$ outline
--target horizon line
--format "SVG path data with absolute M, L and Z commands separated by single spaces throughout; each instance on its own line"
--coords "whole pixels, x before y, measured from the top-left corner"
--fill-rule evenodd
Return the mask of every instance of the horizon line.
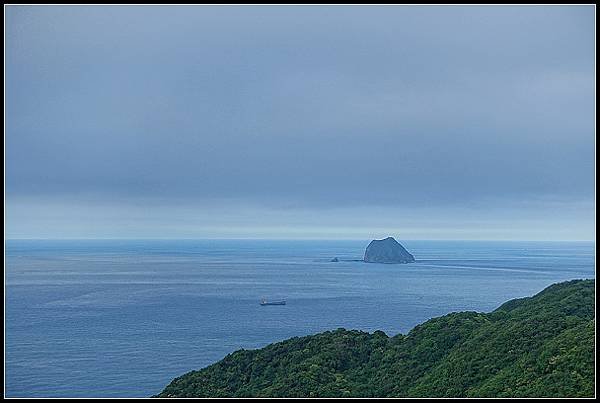
M 63 240 L 133 240 L 131 241 L 140 240 L 204 240 L 208 241 L 213 240 L 255 240 L 276 241 L 280 240 L 285 241 L 365 241 L 379 238 L 306 238 L 266 237 L 75 237 L 53 238 L 15 237 L 5 237 L 5 241 L 26 240 L 45 240 L 50 241 L 54 240 L 58 241 Z M 449 241 L 490 242 L 595 242 L 595 239 L 501 239 L 467 239 L 437 238 L 433 239 L 411 238 L 399 238 L 404 241 Z

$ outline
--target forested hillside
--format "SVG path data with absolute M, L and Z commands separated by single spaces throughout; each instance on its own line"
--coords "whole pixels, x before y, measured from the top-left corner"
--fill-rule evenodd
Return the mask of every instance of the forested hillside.
M 297 337 L 256 350 L 241 350 L 206 368 L 188 373 L 172 381 L 157 397 L 312 397 L 417 397 L 569 397 L 594 395 L 594 300 L 595 280 L 575 280 L 550 286 L 533 297 L 508 301 L 491 313 L 462 312 L 432 319 L 416 327 L 407 334 L 390 337 L 379 330 L 371 334 L 359 331 L 340 329 L 306 337 Z

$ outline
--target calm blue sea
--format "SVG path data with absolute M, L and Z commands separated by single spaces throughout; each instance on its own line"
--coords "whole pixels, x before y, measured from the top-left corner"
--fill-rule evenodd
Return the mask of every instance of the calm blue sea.
M 415 256 L 417 263 L 402 265 L 369 264 L 350 260 L 361 259 L 368 241 L 175 240 L 164 241 L 98 240 L 77 241 L 13 240 L 6 242 L 5 299 L 5 396 L 92 397 L 145 397 L 159 392 L 172 378 L 213 363 L 239 348 L 253 349 L 294 336 L 305 335 L 341 327 L 369 331 L 380 329 L 390 335 L 404 333 L 427 319 L 455 311 L 491 311 L 506 300 L 535 294 L 550 284 L 570 279 L 595 277 L 595 243 L 574 242 L 531 242 L 401 241 Z M 287 306 L 259 306 L 260 298 L 287 298 Z M 328 261 L 335 256 L 341 260 L 337 263 Z

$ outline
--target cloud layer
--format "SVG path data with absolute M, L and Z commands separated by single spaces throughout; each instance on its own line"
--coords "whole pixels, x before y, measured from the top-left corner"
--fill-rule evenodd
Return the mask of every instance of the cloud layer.
M 9 6 L 6 19 L 6 186 L 8 234 L 33 237 L 41 230 L 23 217 L 46 223 L 54 213 L 71 236 L 94 236 L 90 217 L 57 213 L 91 205 L 106 217 L 140 206 L 163 217 L 161 225 L 141 216 L 126 232 L 115 221 L 103 236 L 159 236 L 160 229 L 172 236 L 188 234 L 172 223 L 184 210 L 211 211 L 209 230 L 190 234 L 205 237 L 220 227 L 237 227 L 222 210 L 247 211 L 236 220 L 248 233 L 260 225 L 246 218 L 261 215 L 263 224 L 294 232 L 296 211 L 317 218 L 313 232 L 327 234 L 362 215 L 379 222 L 378 208 L 399 227 L 427 222 L 432 216 L 449 218 L 457 235 L 470 216 L 489 211 L 488 219 L 500 224 L 507 217 L 537 217 L 542 211 L 558 231 L 565 218 L 548 216 L 562 210 L 577 234 L 564 237 L 594 239 L 595 145 L 595 69 L 594 8 L 586 6 L 474 7 L 331 6 L 175 7 Z M 514 230 L 528 230 L 524 222 Z

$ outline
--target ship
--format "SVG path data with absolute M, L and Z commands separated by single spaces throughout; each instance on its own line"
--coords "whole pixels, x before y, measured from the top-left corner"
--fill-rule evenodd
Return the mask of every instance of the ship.
M 263 299 L 260 301 L 260 305 L 262 306 L 271 305 L 286 305 L 286 299 L 269 301 L 265 299 Z

